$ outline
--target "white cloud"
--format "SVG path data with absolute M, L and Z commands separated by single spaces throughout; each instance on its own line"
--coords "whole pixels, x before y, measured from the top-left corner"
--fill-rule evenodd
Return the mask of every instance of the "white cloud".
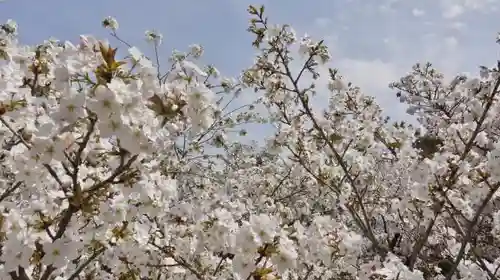
M 458 44 L 458 39 L 452 36 L 447 36 L 449 37 L 444 38 L 444 43 L 447 49 L 450 50 L 455 50 Z
M 442 16 L 447 19 L 452 19 L 457 17 L 461 15 L 465 12 L 465 8 L 463 6 L 459 5 L 452 5 L 444 7 L 443 11 Z
M 472 11 L 478 11 L 487 12 L 492 10 L 496 10 L 495 4 L 498 0 L 441 0 L 442 16 L 446 19 L 452 19 L 460 16 L 467 12 Z
M 491 33 L 491 26 L 485 23 L 498 16 L 493 13 L 497 0 L 422 0 L 418 2 L 406 0 L 387 0 L 375 3 L 358 0 L 354 4 L 345 6 L 342 10 L 325 17 L 324 13 L 320 12 L 321 16 L 301 27 L 305 30 L 314 29 L 310 32 L 317 39 L 324 38 L 332 53 L 331 67 L 338 68 L 345 79 L 360 87 L 365 94 L 376 96 L 378 101 L 389 115 L 402 117 L 404 113 L 403 105 L 399 105 L 394 97 L 394 92 L 388 88 L 388 84 L 398 80 L 409 72 L 412 64 L 430 62 L 447 77 L 451 77 L 460 72 L 474 72 L 475 63 L 487 61 L 491 48 L 487 46 L 486 35 Z M 475 52 L 475 62 L 468 59 Z M 475 16 L 466 16 L 470 13 L 482 13 Z M 319 82 L 322 86 L 325 82 L 323 77 Z M 468 30 L 474 30 L 474 32 L 463 32 Z M 343 3 L 349 0 L 338 0 Z
M 425 15 L 425 11 L 421 9 L 415 8 L 411 10 L 413 11 L 412 12 L 413 16 L 418 17 L 424 16 Z
M 350 58 L 344 58 L 336 63 L 335 67 L 340 69 L 342 75 L 346 77 L 347 80 L 351 81 L 356 85 L 364 89 L 376 92 L 382 91 L 387 89 L 389 83 L 398 79 L 401 72 L 395 64 L 382 61 L 378 59 L 374 60 L 358 60 Z
M 328 27 L 332 22 L 333 21 L 329 18 L 325 18 L 321 17 L 323 18 L 316 18 L 314 22 L 315 26 L 322 29 Z
M 396 97 L 395 92 L 388 87 L 390 83 L 397 81 L 402 77 L 407 70 L 405 66 L 394 63 L 382 61 L 378 59 L 372 60 L 359 60 L 348 58 L 339 60 L 338 67 L 342 75 L 346 77 L 346 80 L 351 81 L 354 85 L 359 86 L 363 94 L 375 97 L 377 101 L 383 109 L 383 114 L 399 120 L 410 118 L 406 114 L 406 105 L 400 103 Z
M 449 24 L 449 28 L 456 30 L 463 30 L 466 26 L 466 24 L 462 22 L 458 21 L 454 22 L 453 22 Z
M 390 83 L 398 81 L 407 70 L 405 65 L 401 65 L 391 62 L 383 61 L 379 59 L 369 60 L 365 60 L 347 57 L 341 57 L 332 61 L 327 67 L 339 69 L 339 75 L 342 76 L 344 81 L 350 82 L 355 86 L 359 87 L 363 94 L 375 97 L 377 101 L 384 110 L 383 114 L 400 120 L 407 119 L 405 105 L 399 103 L 395 96 L 395 92 L 388 87 Z M 314 106 L 319 109 L 326 108 L 328 102 L 327 85 L 329 77 L 326 67 L 320 67 L 319 71 L 321 75 L 319 80 L 316 83 L 319 95 L 314 100 Z M 303 81 L 305 85 L 310 81 Z M 298 66 L 293 68 L 297 70 Z

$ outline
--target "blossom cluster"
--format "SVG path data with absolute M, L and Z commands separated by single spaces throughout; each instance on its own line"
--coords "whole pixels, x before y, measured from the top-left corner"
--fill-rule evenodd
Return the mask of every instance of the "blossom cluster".
M 168 61 L 168 71 L 162 73 L 158 51 L 164 38 L 158 31 L 146 31 L 145 38 L 151 44 L 157 59 L 152 59 L 119 37 L 117 20 L 109 16 L 102 23 L 116 42 L 129 51 L 122 59 L 110 42 L 83 35 L 77 43 L 48 40 L 36 46 L 21 45 L 17 36 L 17 24 L 11 20 L 0 26 L 0 279 L 26 280 L 157 279 L 254 279 L 259 280 L 356 279 L 363 280 L 384 279 L 405 280 L 498 279 L 500 275 L 500 202 L 497 191 L 500 187 L 500 104 L 498 95 L 500 84 L 500 65 L 490 68 L 482 66 L 478 77 L 458 76 L 448 84 L 432 64 L 416 64 L 410 73 L 391 85 L 399 101 L 408 105 L 408 113 L 417 117 L 418 126 L 388 119 L 376 101 L 340 76 L 337 69 L 321 70 L 332 59 L 325 44 L 308 36 L 299 39 L 289 25 L 270 25 L 262 7 L 249 6 L 249 32 L 254 35 L 253 45 L 258 51 L 255 62 L 236 78 L 223 77 L 213 65 L 200 65 L 203 47 L 193 44 L 187 52 L 174 51 Z M 272 136 L 261 140 L 244 129 L 248 123 L 272 127 Z M 318 94 L 328 95 L 330 101 L 324 110 L 314 105 Z M 329 80 L 324 89 L 317 87 L 322 78 Z M 256 96 L 240 101 L 242 95 Z

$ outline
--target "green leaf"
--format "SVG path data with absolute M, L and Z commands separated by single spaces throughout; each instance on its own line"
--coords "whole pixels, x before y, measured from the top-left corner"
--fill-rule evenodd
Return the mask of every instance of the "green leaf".
M 397 149 L 401 148 L 401 144 L 402 145 L 399 141 L 395 141 L 397 142 L 388 143 L 388 147 L 393 149 Z
M 250 5 L 249 6 L 247 10 L 250 14 L 255 15 L 257 15 L 257 10 L 254 6 Z
M 335 134 L 330 135 L 330 141 L 335 142 L 333 143 L 337 143 L 342 140 L 343 140 L 343 137 L 339 134 L 333 133 Z

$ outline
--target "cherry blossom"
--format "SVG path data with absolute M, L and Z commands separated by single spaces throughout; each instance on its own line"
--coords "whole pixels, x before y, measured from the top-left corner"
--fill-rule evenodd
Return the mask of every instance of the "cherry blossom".
M 405 280 L 498 279 L 500 275 L 500 207 L 498 191 L 500 186 L 499 101 L 500 69 L 480 65 L 477 77 L 458 74 L 450 83 L 430 63 L 414 65 L 410 73 L 390 85 L 397 100 L 408 105 L 408 112 L 417 118 L 416 125 L 388 119 L 374 97 L 365 94 L 337 69 L 322 70 L 333 63 L 325 42 L 304 34 L 300 39 L 290 25 L 273 24 L 264 13 L 264 7 L 249 6 L 249 29 L 257 52 L 254 62 L 237 77 L 226 77 L 213 65 L 202 65 L 203 47 L 193 43 L 185 52 L 174 49 L 166 67 L 158 64 L 162 35 L 156 31 L 144 32 L 156 57 L 150 58 L 118 36 L 118 20 L 108 16 L 101 24 L 110 31 L 110 41 L 83 34 L 76 43 L 48 40 L 36 46 L 27 46 L 18 41 L 17 24 L 11 20 L 0 26 L 0 136 L 2 143 L 0 157 L 0 279 L 26 280 L 127 279 L 292 279 L 382 279 Z M 271 136 L 263 138 L 252 127 L 271 130 Z M 316 106 L 320 94 L 330 99 L 322 108 Z M 126 55 L 120 58 L 116 48 L 126 48 Z

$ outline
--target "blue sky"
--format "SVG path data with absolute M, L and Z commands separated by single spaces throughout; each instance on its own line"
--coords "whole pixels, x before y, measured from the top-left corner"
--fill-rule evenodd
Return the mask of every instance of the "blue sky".
M 267 12 L 273 22 L 291 24 L 300 36 L 306 32 L 318 39 L 325 38 L 333 56 L 331 66 L 339 69 L 345 77 L 361 87 L 365 93 L 376 96 L 388 114 L 397 117 L 403 117 L 404 108 L 395 101 L 394 93 L 387 88 L 388 83 L 397 79 L 407 73 L 415 62 L 431 61 L 445 73 L 451 75 L 460 72 L 475 72 L 480 64 L 491 66 L 495 64 L 500 46 L 495 43 L 496 33 L 500 30 L 498 4 L 496 0 L 319 0 L 304 1 L 294 0 L 242 1 L 216 0 L 208 1 L 182 0 L 103 1 L 89 0 L 85 1 L 49 0 L 41 2 L 33 0 L 4 0 L 0 5 L 0 21 L 4 22 L 10 18 L 18 21 L 22 42 L 31 44 L 39 42 L 52 36 L 62 40 L 77 40 L 79 34 L 93 34 L 99 37 L 109 37 L 100 24 L 102 19 L 108 15 L 116 17 L 120 24 L 119 35 L 145 52 L 148 48 L 144 40 L 144 30 L 157 28 L 164 36 L 162 53 L 165 60 L 172 49 L 185 50 L 189 44 L 199 43 L 205 47 L 204 62 L 213 64 L 227 76 L 237 75 L 241 69 L 251 64 L 254 52 L 250 44 L 252 37 L 245 31 L 248 20 L 246 8 L 249 4 L 265 4 Z

